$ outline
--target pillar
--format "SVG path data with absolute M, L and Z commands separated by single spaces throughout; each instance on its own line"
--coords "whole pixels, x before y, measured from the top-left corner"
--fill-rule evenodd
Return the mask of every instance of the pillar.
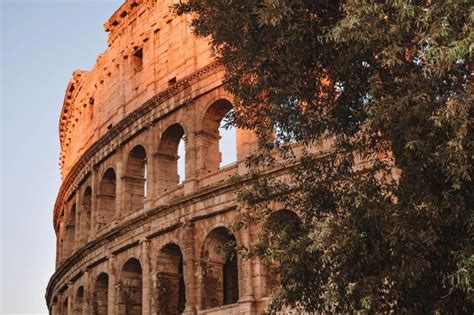
M 147 210 L 152 208 L 154 199 L 156 196 L 156 165 L 155 160 L 153 156 L 153 152 L 155 151 L 157 146 L 156 141 L 156 137 L 155 133 L 157 128 L 153 128 L 152 125 L 147 133 L 146 140 L 146 163 L 147 167 L 146 180 L 146 195 L 145 200 L 144 209 Z
M 258 147 L 258 142 L 257 135 L 252 131 L 238 128 L 236 129 L 237 143 L 237 161 L 241 162 L 246 160 L 245 159 L 249 156 L 257 151 Z M 246 163 L 239 163 L 238 167 L 238 171 L 239 175 L 243 175 L 249 172 L 245 164 Z
M 249 259 L 239 257 L 240 268 L 239 269 L 240 276 L 239 277 L 240 282 L 239 289 L 240 290 L 239 295 L 240 295 L 238 303 L 239 303 L 239 314 L 252 314 L 252 309 L 254 300 L 254 296 L 252 283 L 253 279 L 252 274 L 252 263 L 251 258 L 247 258 Z M 242 245 L 248 248 L 251 244 L 250 228 L 240 229 L 239 233 Z
M 115 255 L 111 255 L 109 256 L 108 257 L 108 275 L 109 279 L 108 288 L 108 315 L 113 315 L 117 314 L 116 309 L 116 293 L 117 289 L 116 280 Z
M 115 226 L 122 218 L 124 213 L 124 209 L 125 199 L 127 196 L 125 193 L 125 189 L 127 185 L 125 185 L 124 180 L 124 174 L 125 176 L 124 167 L 124 162 L 128 157 L 124 155 L 124 151 L 121 147 L 117 152 L 116 155 L 118 159 L 115 165 L 116 171 L 116 176 L 115 207 L 116 207 L 114 216 L 111 222 Z
M 74 290 L 73 283 L 71 282 L 69 282 L 68 287 L 66 290 L 67 300 L 68 300 L 67 309 L 67 314 L 69 315 L 73 315 L 73 302 L 75 297 L 74 294 Z
M 82 229 L 83 208 L 81 202 L 81 193 L 80 188 L 76 188 L 75 199 L 76 208 L 75 219 L 75 229 L 74 242 L 72 252 L 76 251 L 82 244 L 81 240 L 81 236 L 83 228 Z
M 199 176 L 204 176 L 213 172 L 219 170 L 222 159 L 222 155 L 220 151 L 219 144 L 221 137 L 218 135 L 209 133 L 205 131 L 201 131 L 197 136 L 198 150 L 198 160 L 200 172 Z
M 94 282 L 90 270 L 85 270 L 83 276 L 84 282 L 84 290 L 83 311 L 82 315 L 85 315 L 92 314 L 92 304 L 91 306 L 92 301 L 93 285 Z
M 195 101 L 187 106 L 187 111 L 188 115 L 185 115 L 185 120 L 182 125 L 186 128 L 184 137 L 185 147 L 185 180 L 184 184 L 185 194 L 189 194 L 193 192 L 197 189 L 197 153 L 196 126 L 196 106 Z
M 195 237 L 194 228 L 194 224 L 191 222 L 186 222 L 183 230 L 182 241 L 183 246 L 182 250 L 183 260 L 183 269 L 185 285 L 186 305 L 183 314 L 189 315 L 196 314 L 197 306 L 197 299 L 198 291 L 196 275 L 196 271 L 197 263 L 195 258 L 194 241 Z
M 193 192 L 197 189 L 196 160 L 197 160 L 196 137 L 194 133 L 189 133 L 184 136 L 185 148 L 185 177 L 184 186 L 185 194 L 189 194 Z
M 99 175 L 96 168 L 92 170 L 91 181 L 92 196 L 91 199 L 91 226 L 88 241 L 94 240 L 97 234 L 98 227 L 97 226 L 98 206 L 97 197 L 99 193 L 99 187 L 100 185 L 99 180 Z
M 151 291 L 152 285 L 151 280 L 151 274 L 150 251 L 150 240 L 143 240 L 141 243 L 141 249 L 142 279 L 142 315 L 151 315 Z

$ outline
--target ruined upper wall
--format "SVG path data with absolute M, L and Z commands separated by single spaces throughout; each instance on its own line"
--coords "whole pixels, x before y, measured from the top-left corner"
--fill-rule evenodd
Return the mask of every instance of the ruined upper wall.
M 62 177 L 66 176 L 74 164 L 90 146 L 121 120 L 144 103 L 148 99 L 213 61 L 207 42 L 197 38 L 191 34 L 187 17 L 177 17 L 168 10 L 173 0 L 127 0 L 111 17 L 103 26 L 109 34 L 107 51 L 98 56 L 96 64 L 91 71 L 75 70 L 67 88 L 59 124 L 59 130 L 61 147 L 60 162 Z

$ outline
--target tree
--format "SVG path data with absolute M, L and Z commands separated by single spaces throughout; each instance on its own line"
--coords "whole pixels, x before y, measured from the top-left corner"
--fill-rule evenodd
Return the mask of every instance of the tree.
M 195 35 L 208 38 L 216 57 L 225 67 L 224 85 L 235 97 L 235 115 L 230 118 L 231 124 L 256 131 L 259 137 L 259 151 L 247 161 L 252 170 L 252 187 L 242 188 L 238 196 L 251 209 L 240 225 L 261 223 L 269 217 L 275 202 L 298 213 L 301 220 L 298 229 L 285 229 L 277 224 L 270 234 L 249 250 L 269 264 L 270 269 L 280 274 L 281 287 L 269 309 L 273 311 L 289 306 L 311 311 L 390 313 L 474 313 L 473 281 L 474 277 L 474 218 L 473 163 L 474 157 L 472 59 L 474 44 L 474 7 L 469 0 L 374 1 L 370 0 L 237 0 L 233 1 L 195 0 L 176 5 L 174 9 L 179 15 L 192 13 L 191 25 Z M 293 165 L 286 178 L 268 173 L 280 164 Z

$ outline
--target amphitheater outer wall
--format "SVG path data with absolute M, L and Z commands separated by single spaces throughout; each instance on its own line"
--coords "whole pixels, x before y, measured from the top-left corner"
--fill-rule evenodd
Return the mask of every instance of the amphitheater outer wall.
M 223 70 L 213 59 L 207 43 L 192 36 L 186 18 L 173 17 L 166 8 L 171 3 L 148 0 L 127 0 L 104 26 L 109 33 L 109 48 L 99 57 L 92 71 L 75 71 L 68 85 L 59 125 L 61 148 L 60 164 L 63 180 L 55 205 L 53 222 L 57 237 L 56 269 L 47 287 L 46 298 L 50 314 L 260 314 L 266 307 L 271 287 L 265 267 L 258 259 L 225 258 L 214 249 L 229 241 L 248 246 L 259 237 L 258 227 L 229 232 L 244 210 L 236 201 L 236 187 L 228 182 L 231 175 L 246 175 L 245 158 L 256 149 L 255 135 L 245 130 L 236 130 L 236 162 L 226 166 L 220 165 L 219 136 L 219 123 L 232 106 L 233 99 L 222 87 Z M 185 144 L 185 173 L 181 182 L 177 174 L 177 146 L 182 138 Z

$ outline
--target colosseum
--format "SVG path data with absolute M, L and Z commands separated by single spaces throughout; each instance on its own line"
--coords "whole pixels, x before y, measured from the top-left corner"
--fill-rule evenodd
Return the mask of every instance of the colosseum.
M 47 286 L 46 299 L 50 314 L 260 314 L 265 311 L 276 279 L 257 258 L 244 259 L 238 255 L 226 255 L 215 249 L 230 242 L 240 245 L 247 245 L 260 236 L 258 227 L 231 232 L 231 226 L 245 210 L 236 201 L 236 187 L 229 183 L 229 176 L 246 174 L 245 158 L 256 149 L 256 137 L 249 131 L 237 129 L 235 138 L 236 162 L 222 167 L 219 127 L 223 118 L 232 108 L 232 96 L 222 88 L 223 68 L 213 60 L 208 43 L 193 36 L 189 28 L 190 17 L 176 17 L 168 10 L 173 1 L 127 0 L 104 25 L 108 38 L 108 49 L 100 55 L 92 71 L 76 70 L 68 84 L 60 117 L 59 130 L 61 148 L 60 163 L 62 182 L 54 208 L 54 227 L 57 237 L 56 270 Z M 180 177 L 178 173 L 178 148 L 184 142 L 184 174 Z

